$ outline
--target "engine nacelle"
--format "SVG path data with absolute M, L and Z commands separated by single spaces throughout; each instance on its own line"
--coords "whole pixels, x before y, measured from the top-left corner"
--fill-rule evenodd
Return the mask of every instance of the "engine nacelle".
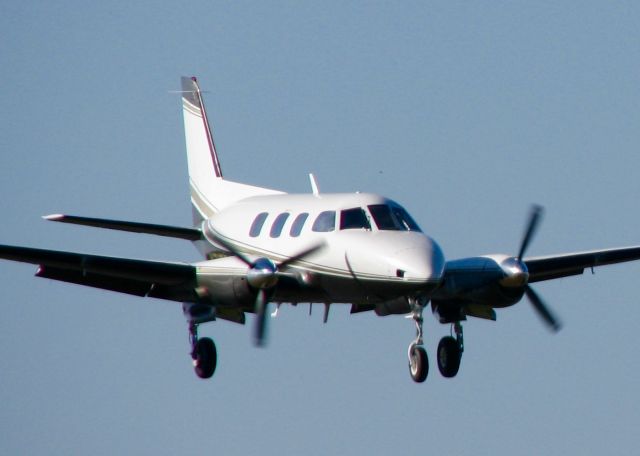
M 235 257 L 227 257 L 204 262 L 197 265 L 197 292 L 203 302 L 209 303 L 217 307 L 237 307 L 248 306 L 253 308 L 255 300 L 255 292 L 250 286 L 246 277 L 247 266 Z M 227 271 L 231 270 L 231 274 L 221 274 L 220 271 Z
M 445 303 L 454 302 L 458 304 L 479 304 L 494 307 L 506 307 L 514 304 L 522 298 L 528 279 L 528 272 L 524 263 L 515 258 L 505 255 L 492 255 L 451 261 L 447 265 L 443 285 L 434 293 L 433 300 Z

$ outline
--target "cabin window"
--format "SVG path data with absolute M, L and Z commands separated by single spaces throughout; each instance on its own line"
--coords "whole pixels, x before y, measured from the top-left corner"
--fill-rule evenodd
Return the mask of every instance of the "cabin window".
M 258 214 L 254 220 L 250 228 L 249 234 L 251 237 L 255 237 L 259 236 L 265 221 L 268 216 L 268 212 L 263 212 L 259 214 Z
M 286 222 L 290 214 L 285 212 L 278 215 L 274 221 L 270 231 L 270 237 L 274 238 L 279 237 Z
M 316 232 L 330 232 L 335 229 L 335 225 L 336 211 L 325 211 L 320 213 L 314 222 L 312 230 Z
M 297 237 L 300 235 L 304 225 L 309 215 L 308 213 L 300 213 L 294 220 L 291 227 L 290 231 L 290 235 L 293 237 Z
M 353 229 L 365 229 L 370 230 L 371 228 L 368 218 L 363 209 L 358 207 L 359 208 L 348 209 L 341 211 L 340 226 L 340 230 Z

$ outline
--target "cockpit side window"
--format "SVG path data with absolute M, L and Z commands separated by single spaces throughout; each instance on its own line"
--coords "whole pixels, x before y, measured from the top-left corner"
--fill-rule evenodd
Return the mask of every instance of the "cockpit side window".
M 311 229 L 316 232 L 330 232 L 335 229 L 335 225 L 336 211 L 322 211 L 317 217 Z
M 402 227 L 403 230 L 414 231 L 421 232 L 421 230 L 417 224 L 404 208 L 397 206 L 393 206 L 392 210 L 395 217 Z
M 340 230 L 351 229 L 365 229 L 370 230 L 371 228 L 367 217 L 363 209 L 358 207 L 359 208 L 347 209 L 341 211 L 340 224 Z
M 368 207 L 376 225 L 379 230 L 400 230 L 400 228 L 397 224 L 389 206 L 382 204 L 375 205 L 369 205 Z
M 294 220 L 291 227 L 290 231 L 290 235 L 293 237 L 297 237 L 300 235 L 304 225 L 309 215 L 308 213 L 300 213 Z
M 270 231 L 270 237 L 275 238 L 279 237 L 286 222 L 290 214 L 287 212 L 278 215 L 274 221 Z
M 249 235 L 252 237 L 257 237 L 259 236 L 265 221 L 268 216 L 268 212 L 263 212 L 259 214 L 258 214 L 254 220 L 250 228 Z

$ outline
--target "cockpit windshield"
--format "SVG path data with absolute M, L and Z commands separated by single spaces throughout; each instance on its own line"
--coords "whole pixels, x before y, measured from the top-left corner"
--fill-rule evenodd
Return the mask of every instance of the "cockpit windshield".
M 405 209 L 399 206 L 393 206 L 392 211 L 396 218 L 400 223 L 403 230 L 414 231 L 422 232 L 417 224 L 408 213 Z
M 420 228 L 407 212 L 406 210 L 399 206 L 393 206 L 383 204 L 369 205 L 368 208 L 373 218 L 378 230 L 414 231 L 421 232 Z

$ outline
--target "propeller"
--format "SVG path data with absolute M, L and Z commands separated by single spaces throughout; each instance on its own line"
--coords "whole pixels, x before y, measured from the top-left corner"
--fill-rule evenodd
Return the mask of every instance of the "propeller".
M 219 244 L 248 266 L 247 281 L 251 287 L 257 290 L 256 300 L 254 305 L 255 319 L 253 339 L 256 346 L 264 346 L 266 337 L 266 330 L 267 310 L 268 304 L 280 277 L 286 269 L 294 263 L 319 251 L 325 247 L 325 243 L 321 242 L 301 251 L 278 263 L 273 262 L 271 259 L 264 257 L 259 258 L 253 261 L 234 246 L 211 230 L 207 234 L 213 237 L 215 242 Z
M 266 312 L 268 301 L 267 290 L 263 289 L 258 291 L 255 304 L 255 315 L 256 313 L 254 331 L 254 344 L 257 346 L 264 346 L 266 329 Z
M 550 310 L 544 303 L 538 294 L 534 291 L 535 290 L 528 285 L 525 288 L 525 293 L 530 302 L 539 315 L 548 326 L 555 332 L 559 331 L 561 329 L 561 325 L 557 318 L 553 314 Z
M 543 207 L 538 205 L 533 205 L 530 212 L 529 219 L 525 233 L 521 243 L 520 249 L 517 258 L 520 262 L 528 248 L 530 243 L 538 228 L 543 214 Z
M 554 315 L 542 299 L 534 290 L 530 285 L 526 284 L 524 290 L 527 297 L 534 309 L 551 330 L 555 332 L 562 328 L 558 319 Z M 523 270 L 526 271 L 526 266 L 522 260 L 528 248 L 530 243 L 537 231 L 543 214 L 543 207 L 535 204 L 531 209 L 527 226 L 521 244 L 517 258 L 518 262 L 524 266 Z

